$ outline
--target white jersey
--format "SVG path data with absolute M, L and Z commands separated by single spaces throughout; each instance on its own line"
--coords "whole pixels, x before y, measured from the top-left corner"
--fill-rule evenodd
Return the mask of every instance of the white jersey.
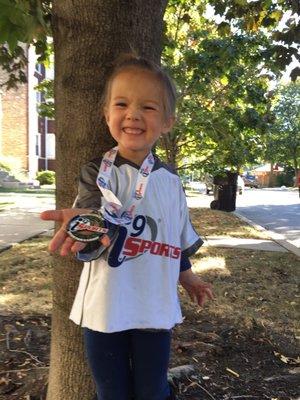
M 114 332 L 132 329 L 170 329 L 176 324 L 182 322 L 182 318 L 177 290 L 177 284 L 179 275 L 181 254 L 192 255 L 203 243 L 190 223 L 185 195 L 179 177 L 168 170 L 157 158 L 153 170 L 150 175 L 145 197 L 139 206 L 132 224 L 128 226 L 121 226 L 117 238 L 103 255 L 96 260 L 85 263 L 70 317 L 75 323 L 93 330 L 103 332 Z M 111 178 L 111 189 L 125 207 L 135 187 L 139 167 L 117 155 Z M 96 160 L 85 166 L 82 170 L 79 188 L 79 196 L 75 204 L 76 207 L 99 207 L 105 201 L 96 185 L 96 178 L 101 160 Z

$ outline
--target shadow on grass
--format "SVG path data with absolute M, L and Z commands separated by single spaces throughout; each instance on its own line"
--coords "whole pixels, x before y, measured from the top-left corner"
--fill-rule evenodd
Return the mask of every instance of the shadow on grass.
M 202 248 L 198 254 L 193 257 L 194 271 L 207 281 L 213 284 L 216 299 L 201 309 L 192 304 L 185 293 L 180 288 L 184 323 L 174 328 L 173 337 L 171 367 L 192 363 L 195 369 L 193 374 L 187 379 L 177 382 L 178 400 L 195 400 L 264 399 L 295 400 L 300 394 L 296 381 L 300 376 L 296 369 L 297 361 L 296 331 L 299 318 L 296 307 L 297 303 L 300 263 L 298 258 L 292 254 L 282 254 L 257 251 L 211 248 Z M 48 239 L 37 238 L 19 245 L 17 249 L 11 249 L 0 256 L 7 266 L 1 282 L 7 294 L 11 293 L 26 280 L 26 288 L 18 308 L 8 304 L 7 313 L 0 316 L 0 351 L 3 362 L 2 371 L 5 377 L 1 390 L 8 389 L 5 400 L 22 399 L 30 395 L 39 400 L 44 400 L 49 361 L 50 323 L 45 302 L 51 300 L 50 290 L 42 291 L 41 281 L 48 290 L 51 280 L 49 263 L 50 257 L 46 250 Z M 25 351 L 33 355 L 36 359 L 23 352 L 12 352 L 7 349 L 6 334 L 11 331 L 10 340 L 11 349 Z M 32 337 L 27 344 L 25 338 Z M 27 301 L 26 309 L 21 307 Z
M 174 329 L 173 365 L 196 364 L 199 379 L 186 383 L 188 390 L 180 395 L 178 399 L 239 399 L 237 398 L 296 400 L 300 394 L 300 388 L 298 384 L 300 377 L 299 366 L 299 346 L 296 339 L 299 322 L 299 313 L 297 309 L 300 265 L 300 260 L 293 254 L 281 254 L 270 252 L 228 249 L 204 248 L 193 258 L 194 271 L 204 280 L 213 283 L 215 300 L 209 303 L 202 309 L 196 307 L 181 288 L 181 299 L 185 322 Z M 207 395 L 203 388 L 208 391 L 211 396 Z

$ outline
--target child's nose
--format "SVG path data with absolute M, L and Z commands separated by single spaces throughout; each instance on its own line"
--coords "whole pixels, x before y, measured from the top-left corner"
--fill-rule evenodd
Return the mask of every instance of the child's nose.
M 140 118 L 140 111 L 136 108 L 130 108 L 127 113 L 126 118 L 130 120 L 139 120 Z

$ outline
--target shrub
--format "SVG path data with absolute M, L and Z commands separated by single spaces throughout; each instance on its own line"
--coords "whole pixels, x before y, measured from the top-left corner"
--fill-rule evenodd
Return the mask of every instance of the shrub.
M 294 186 L 293 177 L 294 176 L 287 172 L 285 172 L 281 174 L 276 176 L 276 186 L 280 186 L 278 187 L 285 186 L 290 187 Z
M 0 162 L 0 170 L 8 172 L 12 171 L 11 170 L 10 166 L 6 163 L 1 161 Z
M 55 172 L 53 171 L 45 170 L 37 173 L 36 178 L 40 183 L 40 185 L 50 184 L 54 184 L 55 182 Z

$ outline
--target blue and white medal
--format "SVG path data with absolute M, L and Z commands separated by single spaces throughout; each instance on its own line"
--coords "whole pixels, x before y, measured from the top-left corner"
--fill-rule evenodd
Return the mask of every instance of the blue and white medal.
M 105 154 L 102 161 L 97 178 L 97 184 L 102 193 L 106 203 L 105 207 L 103 207 L 101 211 L 105 219 L 110 222 L 117 225 L 130 225 L 133 219 L 138 205 L 142 200 L 144 198 L 151 171 L 152 171 L 155 162 L 153 154 L 150 152 L 143 162 L 139 170 L 134 191 L 133 192 L 131 198 L 131 202 L 127 209 L 123 209 L 123 206 L 121 202 L 109 188 L 109 184 L 112 170 L 118 150 L 118 147 L 116 146 Z
M 88 242 L 99 240 L 104 233 L 110 237 L 114 237 L 119 225 L 128 225 L 132 223 L 138 205 L 144 197 L 150 174 L 154 165 L 154 158 L 151 152 L 145 159 L 140 168 L 138 174 L 135 187 L 131 197 L 131 202 L 127 209 L 123 209 L 122 203 L 109 188 L 109 186 L 112 170 L 119 147 L 116 146 L 105 154 L 102 160 L 97 178 L 97 184 L 106 202 L 105 206 L 101 208 L 100 212 L 95 212 L 75 216 L 69 223 L 67 227 L 67 232 L 70 237 L 77 241 Z

